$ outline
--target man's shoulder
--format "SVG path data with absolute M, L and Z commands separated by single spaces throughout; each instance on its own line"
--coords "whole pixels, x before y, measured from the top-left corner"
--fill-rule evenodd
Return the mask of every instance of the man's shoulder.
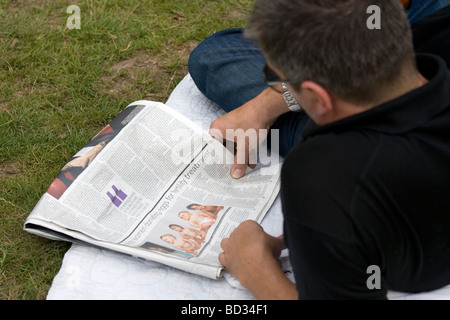
M 347 132 L 331 132 L 310 137 L 297 145 L 285 160 L 283 168 L 283 175 L 298 178 L 313 180 L 324 180 L 329 181 L 334 177 L 352 176 L 358 173 L 366 164 L 372 153 L 380 142 L 381 138 L 378 134 L 370 132 L 358 131 L 349 131 Z

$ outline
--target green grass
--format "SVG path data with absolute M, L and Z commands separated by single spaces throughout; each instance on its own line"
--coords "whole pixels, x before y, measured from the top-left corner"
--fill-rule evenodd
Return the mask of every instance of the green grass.
M 33 236 L 22 230 L 23 222 L 66 161 L 81 148 L 105 125 L 133 100 L 145 99 L 165 102 L 172 90 L 187 72 L 188 55 L 195 45 L 212 33 L 230 27 L 242 27 L 252 6 L 253 0 L 149 0 L 145 1 L 99 0 L 71 1 L 55 0 L 0 0 L 0 240 L 0 299 L 45 299 L 54 277 L 60 268 L 63 257 L 70 245 Z M 81 10 L 81 30 L 66 28 L 68 5 L 77 4 Z

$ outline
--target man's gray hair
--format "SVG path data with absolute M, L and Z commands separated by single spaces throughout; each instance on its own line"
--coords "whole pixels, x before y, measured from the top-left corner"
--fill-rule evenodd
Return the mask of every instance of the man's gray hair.
M 368 103 L 377 101 L 377 97 L 399 81 L 406 67 L 416 70 L 411 29 L 404 10 L 399 0 L 257 0 L 245 32 L 246 37 L 255 40 L 259 45 L 270 63 L 283 72 L 289 81 L 298 85 L 307 80 L 314 81 L 344 100 L 355 103 Z M 366 23 L 371 16 L 367 8 L 376 4 L 381 10 L 381 29 L 370 29 Z

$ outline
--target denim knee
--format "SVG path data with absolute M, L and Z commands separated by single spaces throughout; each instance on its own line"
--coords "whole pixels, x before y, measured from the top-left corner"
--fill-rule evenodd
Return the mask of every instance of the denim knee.
M 242 29 L 237 28 L 220 31 L 207 38 L 195 48 L 191 54 L 188 64 L 188 69 L 195 83 L 200 91 L 208 98 L 220 106 L 227 112 L 235 109 L 254 98 L 264 90 L 267 86 L 262 75 L 262 71 L 265 64 L 265 59 L 261 51 L 256 44 L 244 38 Z
M 217 57 L 217 53 L 223 49 L 232 45 L 230 36 L 242 34 L 242 28 L 233 28 L 229 29 L 225 29 L 215 33 L 204 40 L 191 52 L 188 63 L 188 70 L 194 82 L 202 93 L 205 94 L 207 90 L 206 87 L 208 82 L 207 79 L 211 72 L 214 72 L 214 64 L 217 63 L 215 57 Z
M 205 73 L 205 66 L 201 62 L 205 54 L 205 52 L 199 44 L 192 52 L 189 57 L 188 66 L 188 71 L 199 90 L 204 94 L 205 92 L 205 79 L 202 79 L 202 77 Z

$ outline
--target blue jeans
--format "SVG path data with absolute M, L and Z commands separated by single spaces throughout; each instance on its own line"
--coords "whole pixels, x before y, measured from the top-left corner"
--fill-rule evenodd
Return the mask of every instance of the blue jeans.
M 408 18 L 411 24 L 412 23 L 445 7 L 450 5 L 450 0 L 413 0 L 411 7 L 408 12 Z
M 207 38 L 191 53 L 188 66 L 191 75 L 196 85 L 203 94 L 222 108 L 227 112 L 234 110 L 259 95 L 267 86 L 261 73 L 266 62 L 265 58 L 257 45 L 243 38 L 242 29 L 237 28 L 220 31 Z M 304 112 L 291 113 L 281 115 L 271 129 L 279 129 L 279 151 L 281 156 L 285 157 L 300 140 L 302 131 L 309 118 Z M 413 0 L 412 6 L 409 11 L 410 21 L 421 18 L 438 10 L 450 4 L 450 0 Z

